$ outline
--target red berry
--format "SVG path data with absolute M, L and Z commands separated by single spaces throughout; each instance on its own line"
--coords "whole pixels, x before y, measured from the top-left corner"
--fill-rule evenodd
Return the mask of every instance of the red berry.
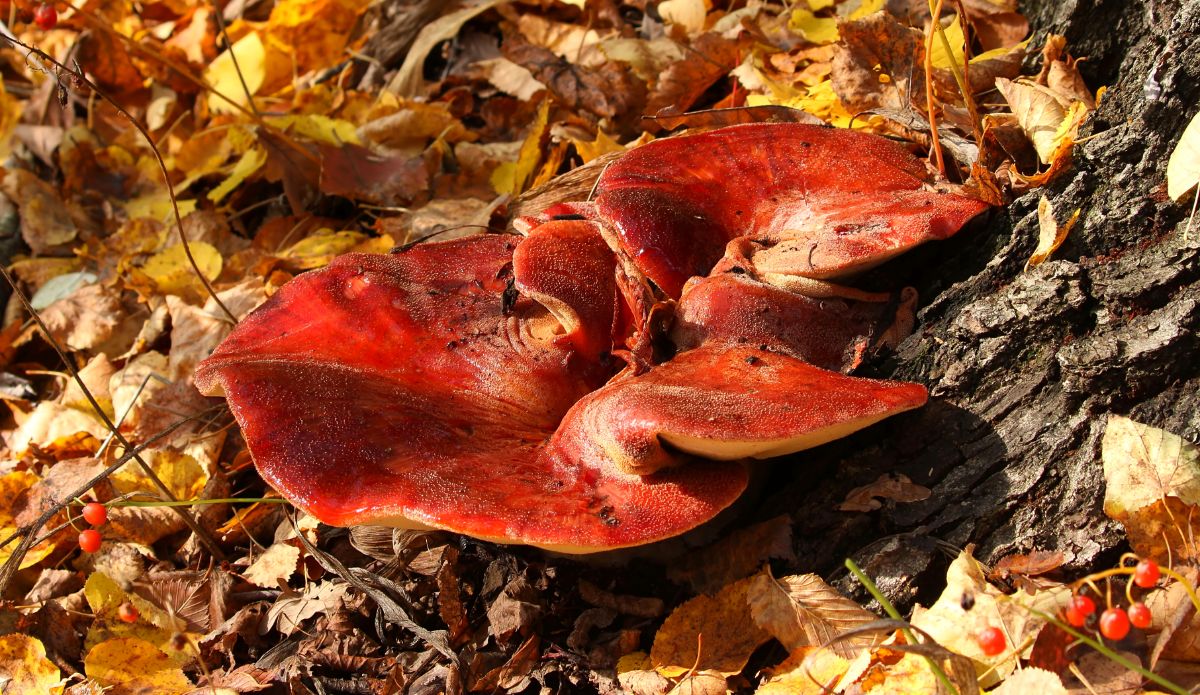
M 1156 585 L 1161 575 L 1159 566 L 1153 559 L 1142 559 L 1135 568 L 1134 577 L 1134 583 L 1141 588 L 1150 588 Z
M 1129 621 L 1135 628 L 1144 629 L 1150 626 L 1152 621 L 1152 615 L 1150 610 L 1144 603 L 1138 602 L 1131 605 L 1128 610 L 1128 615 Z
M 1000 654 L 1006 650 L 1006 639 L 1003 632 L 999 627 L 991 626 L 982 630 L 977 636 L 977 641 L 984 654 L 988 656 L 995 656 Z
M 1074 609 L 1080 614 L 1085 617 L 1094 613 L 1096 609 L 1095 603 L 1090 597 L 1082 595 L 1078 595 L 1071 598 L 1070 607 Z
M 92 529 L 86 529 L 79 534 L 78 540 L 81 550 L 88 553 L 93 553 L 98 551 L 102 544 L 102 537 L 99 531 Z
M 117 612 L 117 616 L 122 622 L 131 623 L 137 622 L 139 615 L 137 608 L 130 602 L 126 601 L 119 605 Z
M 101 526 L 107 521 L 107 510 L 104 504 L 96 502 L 86 503 L 82 511 L 82 516 L 87 522 L 93 526 Z
M 1072 605 L 1067 608 L 1065 612 L 1066 619 L 1069 624 L 1075 627 L 1082 627 L 1086 624 L 1087 616 L 1081 613 Z
M 1116 641 L 1123 639 L 1128 635 L 1130 628 L 1130 620 L 1125 610 L 1119 607 L 1114 607 L 1106 610 L 1101 614 L 1099 622 L 1099 628 L 1102 635 L 1107 638 Z
M 58 18 L 56 10 L 54 6 L 48 3 L 43 3 L 34 11 L 34 21 L 38 27 L 45 31 L 51 30 L 56 26 Z

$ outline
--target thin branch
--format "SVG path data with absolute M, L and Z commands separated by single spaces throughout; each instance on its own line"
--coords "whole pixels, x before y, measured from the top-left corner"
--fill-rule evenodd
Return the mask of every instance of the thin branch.
M 179 237 L 186 256 L 195 274 L 201 281 L 209 295 L 233 323 L 237 324 L 237 319 L 221 300 L 205 275 L 199 267 L 191 251 L 189 242 L 183 227 L 182 218 L 168 169 L 153 139 L 148 132 L 130 113 L 114 100 L 109 97 L 80 70 L 69 68 L 46 53 L 15 38 L 4 36 L 4 40 L 21 47 L 86 85 L 128 120 L 149 145 L 162 174 L 170 199 Z
M 134 450 L 134 458 L 148 478 L 155 484 L 167 499 L 173 500 L 177 499 L 116 426 L 101 407 L 80 375 L 74 363 L 55 339 L 39 314 L 30 303 L 23 290 L 4 266 L 0 263 L 0 272 L 11 286 L 14 294 L 34 319 L 50 344 L 65 365 L 97 416 L 102 421 L 126 452 Z M 187 525 L 218 559 L 224 559 L 224 554 L 214 537 L 205 530 L 184 508 L 174 508 Z

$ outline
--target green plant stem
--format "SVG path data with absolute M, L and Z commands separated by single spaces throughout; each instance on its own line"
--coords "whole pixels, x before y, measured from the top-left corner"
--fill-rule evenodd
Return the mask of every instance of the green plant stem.
M 178 507 L 198 505 L 252 503 L 287 504 L 288 500 L 281 498 L 215 498 L 213 499 L 175 500 L 133 501 L 124 501 L 111 503 L 106 506 L 112 507 Z
M 1189 691 L 1159 675 L 1122 656 L 1099 641 L 1075 629 L 1052 615 L 1016 602 L 1014 603 L 1034 615 L 1056 626 L 1119 665 L 1137 673 L 1143 677 L 1154 682 L 1169 691 L 1178 695 L 1189 695 Z
M 846 558 L 844 565 L 868 591 L 890 617 L 896 621 L 905 622 L 902 616 L 890 601 L 881 593 L 873 582 L 856 564 L 852 559 Z M 924 657 L 931 669 L 942 684 L 948 691 L 957 695 L 959 692 L 941 666 L 932 657 L 925 655 Z M 918 643 L 915 636 L 911 630 L 906 627 L 901 629 L 907 641 L 914 646 Z

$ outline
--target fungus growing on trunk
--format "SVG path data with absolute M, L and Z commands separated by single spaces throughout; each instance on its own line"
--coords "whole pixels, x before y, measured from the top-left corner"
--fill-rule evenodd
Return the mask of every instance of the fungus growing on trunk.
M 851 291 L 826 282 L 922 241 L 951 234 L 986 205 L 926 181 L 921 163 L 894 144 L 863 134 L 805 126 L 741 126 L 653 143 L 628 154 L 601 177 L 596 205 L 574 204 L 569 219 L 524 219 L 527 237 L 487 235 L 422 245 L 388 256 L 349 255 L 292 281 L 242 323 L 197 370 L 196 382 L 206 393 L 226 396 L 264 480 L 325 523 L 441 528 L 499 542 L 523 543 L 570 552 L 589 552 L 647 543 L 677 535 L 705 522 L 736 499 L 747 485 L 747 459 L 777 456 L 824 443 L 926 402 L 923 385 L 847 377 L 871 345 L 889 308 L 884 296 Z M 659 335 L 649 313 L 674 306 L 674 326 Z M 851 192 L 843 190 L 846 181 L 879 181 Z M 669 348 L 655 359 L 648 347 L 653 342 Z

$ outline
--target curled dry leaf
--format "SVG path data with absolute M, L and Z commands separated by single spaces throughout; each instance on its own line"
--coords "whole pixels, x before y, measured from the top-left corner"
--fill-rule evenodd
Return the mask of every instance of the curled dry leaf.
M 1047 164 L 1051 162 L 1060 142 L 1058 135 L 1060 126 L 1066 118 L 1069 105 L 1064 99 L 1047 87 L 1040 85 L 1000 78 L 996 80 L 996 87 L 1008 102 L 1022 129 L 1033 143 L 1041 161 Z
M 123 311 L 118 293 L 97 283 L 82 286 L 70 295 L 52 304 L 41 312 L 41 316 L 54 339 L 75 350 L 93 350 L 109 340 L 117 330 Z
M 836 654 L 848 659 L 857 655 L 861 648 L 869 647 L 878 642 L 876 635 L 864 634 L 845 639 L 838 639 L 840 635 L 868 623 L 878 621 L 878 617 L 842 595 L 827 584 L 816 574 L 794 575 L 777 580 L 766 569 L 748 580 L 747 598 L 754 621 L 779 641 L 791 652 L 803 647 L 821 647 L 826 645 Z
M 1197 549 L 1191 541 L 1200 529 L 1196 506 L 1200 503 L 1200 449 L 1178 436 L 1124 417 L 1114 415 L 1109 417 L 1102 443 L 1102 458 L 1106 483 L 1104 510 L 1107 515 L 1125 526 L 1133 551 L 1161 562 L 1197 557 Z
M 866 512 L 878 509 L 883 506 L 880 499 L 898 502 L 913 502 L 928 499 L 933 492 L 928 488 L 914 483 L 905 475 L 897 473 L 895 474 L 883 474 L 874 482 L 851 490 L 844 501 L 838 507 L 838 511 L 853 511 Z
M 1081 210 L 1077 208 L 1069 219 L 1060 225 L 1056 219 L 1053 205 L 1044 194 L 1039 201 L 1038 210 L 1039 235 L 1037 247 L 1025 266 L 1026 270 L 1041 264 L 1065 241 L 1070 231 L 1078 220 Z
M 9 169 L 3 180 L 2 187 L 5 195 L 20 205 L 21 236 L 35 254 L 45 254 L 63 246 L 76 238 L 78 230 L 61 198 L 55 189 L 28 170 L 13 168 Z
M 320 613 L 330 613 L 336 610 L 349 590 L 349 585 L 343 582 L 325 581 L 309 587 L 301 593 L 289 591 L 280 596 L 267 612 L 266 629 L 277 629 L 285 635 L 292 635 L 304 621 Z
M 756 695 L 822 695 L 833 690 L 849 668 L 850 663 L 844 658 L 831 650 L 818 647 L 802 647 L 793 651 L 783 663 L 771 670 L 771 676 L 756 690 Z

